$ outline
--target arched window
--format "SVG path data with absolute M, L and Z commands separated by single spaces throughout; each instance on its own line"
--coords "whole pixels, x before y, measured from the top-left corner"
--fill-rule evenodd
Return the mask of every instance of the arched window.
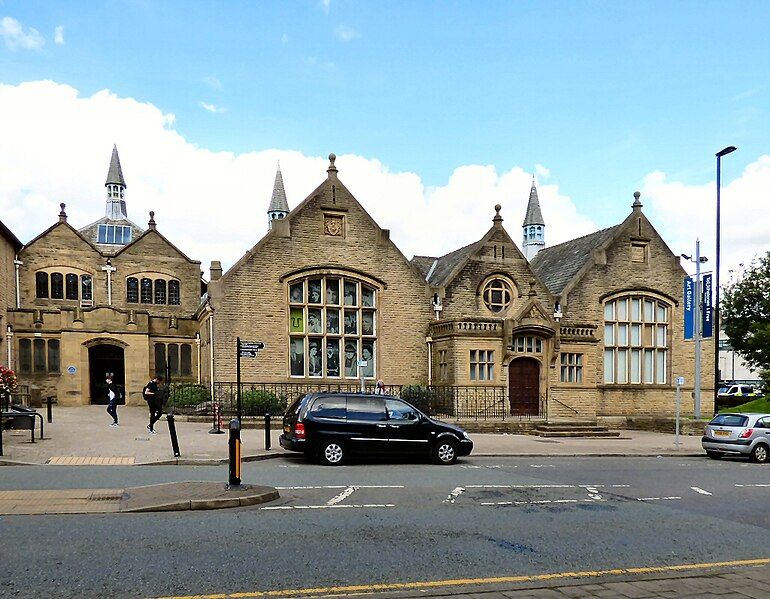
M 166 304 L 166 281 L 163 279 L 156 279 L 154 285 L 155 283 L 155 304 Z
M 36 298 L 49 298 L 49 284 L 48 286 L 49 275 L 44 272 L 36 272 Z
M 133 277 L 128 277 L 126 283 L 127 303 L 138 303 L 139 299 L 139 282 L 137 278 Z
M 289 374 L 294 377 L 358 378 L 360 368 L 364 378 L 376 378 L 376 348 L 377 328 L 376 289 L 366 283 L 356 279 L 338 275 L 312 277 L 291 282 L 288 287 L 290 341 L 289 346 Z M 367 364 L 358 366 L 359 359 Z
M 142 278 L 141 281 L 141 296 L 140 294 L 141 303 L 146 304 L 144 303 L 151 304 L 153 301 L 153 284 L 151 279 L 147 278 Z
M 78 300 L 78 275 L 71 273 L 67 273 L 65 279 L 66 283 L 65 290 L 65 296 L 67 300 Z
M 55 272 L 50 275 L 51 287 L 51 298 L 56 299 L 64 299 L 64 278 L 61 273 Z
M 670 305 L 656 298 L 642 295 L 629 295 L 607 301 L 604 305 L 604 382 L 619 384 L 666 384 L 668 379 L 667 370 L 667 352 L 669 336 Z
M 505 311 L 510 307 L 513 297 L 511 287 L 508 282 L 500 278 L 492 278 L 485 286 L 482 293 L 483 300 L 487 308 L 494 313 L 500 313 Z
M 168 281 L 168 303 L 171 305 L 180 305 L 181 298 L 180 295 L 180 282 L 175 280 Z

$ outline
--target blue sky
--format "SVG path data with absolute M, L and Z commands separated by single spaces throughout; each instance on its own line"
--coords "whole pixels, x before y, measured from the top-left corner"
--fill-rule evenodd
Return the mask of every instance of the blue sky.
M 43 79 L 70 86 L 86 97 L 106 88 L 120 98 L 131 98 L 174 115 L 173 129 L 191 145 L 216 152 L 244 153 L 275 149 L 323 157 L 331 151 L 378 160 L 386 171 L 416 173 L 427 188 L 445 186 L 458 166 L 493 165 L 499 174 L 518 166 L 528 172 L 543 164 L 538 180 L 554 186 L 597 226 L 612 226 L 626 215 L 633 190 L 644 187 L 650 173 L 662 171 L 667 181 L 705 189 L 714 179 L 714 152 L 729 144 L 740 150 L 725 160 L 723 174 L 727 182 L 770 151 L 770 2 L 362 2 L 340 0 L 295 2 L 25 2 L 0 1 L 0 17 L 14 18 L 28 35 L 33 27 L 45 41 L 37 48 L 0 47 L 0 83 L 11 85 Z

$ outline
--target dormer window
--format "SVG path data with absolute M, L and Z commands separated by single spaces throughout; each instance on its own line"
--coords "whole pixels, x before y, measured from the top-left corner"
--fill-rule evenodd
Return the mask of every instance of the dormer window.
M 132 236 L 131 226 L 116 225 L 98 224 L 98 232 L 97 243 L 104 244 L 109 244 L 124 245 L 130 243 Z

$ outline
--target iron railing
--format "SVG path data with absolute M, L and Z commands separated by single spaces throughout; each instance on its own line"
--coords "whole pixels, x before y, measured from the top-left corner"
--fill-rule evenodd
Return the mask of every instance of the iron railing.
M 547 402 L 541 396 L 539 414 L 511 414 L 506 388 L 502 386 L 392 385 L 385 390 L 388 395 L 398 396 L 414 405 L 427 414 L 445 420 L 465 420 L 496 421 L 541 419 L 545 417 Z M 242 416 L 263 416 L 268 413 L 272 416 L 281 416 L 288 406 L 299 397 L 309 392 L 331 392 L 360 393 L 360 385 L 353 383 L 241 383 Z M 213 384 L 213 398 L 210 385 L 173 384 L 168 387 L 167 407 L 177 413 L 226 418 L 237 414 L 237 384 L 233 382 L 218 382 Z M 375 384 L 367 384 L 364 389 L 368 394 L 375 391 Z

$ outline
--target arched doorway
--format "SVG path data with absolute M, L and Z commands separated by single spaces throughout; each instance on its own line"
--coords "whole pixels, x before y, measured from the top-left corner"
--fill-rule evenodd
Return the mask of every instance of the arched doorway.
M 537 360 L 530 358 L 518 358 L 510 362 L 509 369 L 509 402 L 511 415 L 539 415 L 539 374 L 540 366 Z
M 109 344 L 98 344 L 88 348 L 89 360 L 90 396 L 91 404 L 101 404 L 105 405 L 108 403 L 106 379 L 107 374 L 112 375 L 113 381 L 120 391 L 119 403 L 125 403 L 125 374 L 124 351 L 123 347 Z

